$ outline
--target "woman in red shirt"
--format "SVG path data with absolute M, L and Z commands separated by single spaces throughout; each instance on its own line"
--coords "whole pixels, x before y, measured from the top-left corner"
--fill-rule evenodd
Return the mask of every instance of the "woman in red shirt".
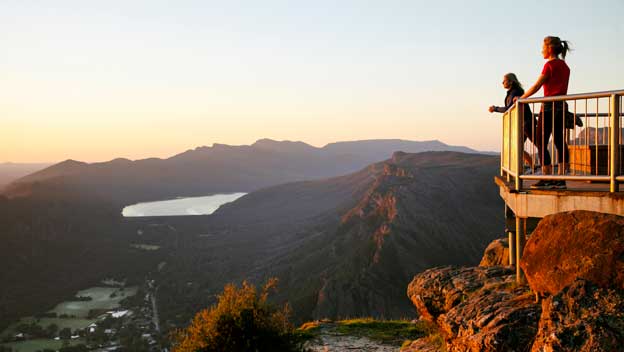
M 541 156 L 543 174 L 552 174 L 551 156 L 548 150 L 548 141 L 552 133 L 557 152 L 559 164 L 559 174 L 565 173 L 569 158 L 568 147 L 564 137 L 564 131 L 565 120 L 564 113 L 567 109 L 567 104 L 563 102 L 542 103 L 535 139 L 535 143 Z M 547 60 L 537 81 L 521 98 L 528 98 L 544 87 L 544 97 L 567 94 L 570 72 L 569 68 L 564 60 L 570 48 L 569 42 L 562 40 L 558 37 L 549 36 L 544 39 L 542 50 L 543 58 Z M 556 188 L 563 189 L 567 187 L 565 181 L 547 181 L 541 180 L 531 188 Z

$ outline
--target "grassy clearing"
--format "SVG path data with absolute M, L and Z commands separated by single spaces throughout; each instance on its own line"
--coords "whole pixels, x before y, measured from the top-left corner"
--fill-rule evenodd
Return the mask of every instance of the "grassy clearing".
M 321 333 L 324 326 L 331 326 L 331 330 L 341 335 L 360 336 L 388 344 L 400 345 L 407 340 L 412 340 L 436 334 L 437 330 L 433 324 L 424 321 L 420 321 L 413 323 L 407 320 L 376 320 L 372 318 L 357 318 L 326 323 L 317 321 L 304 323 L 297 331 L 300 337 L 310 339 L 316 337 Z
M 63 302 L 56 306 L 52 311 L 60 315 L 64 314 L 78 318 L 87 318 L 90 310 L 108 310 L 116 308 L 120 306 L 119 302 L 128 297 L 135 295 L 137 291 L 137 287 L 131 287 L 123 289 L 112 287 L 95 287 L 80 291 L 75 295 L 78 297 L 90 297 L 93 299 L 89 301 L 69 301 Z
M 90 310 L 99 311 L 105 311 L 118 308 L 121 301 L 136 294 L 138 289 L 137 287 L 127 287 L 123 289 L 114 287 L 93 287 L 76 293 L 75 297 L 91 297 L 91 301 L 66 301 L 59 304 L 51 311 L 57 314 L 57 316 L 66 315 L 68 318 L 43 318 L 27 317 L 21 318 L 18 322 L 13 324 L 0 334 L 0 337 L 8 337 L 17 333 L 17 328 L 22 324 L 28 324 L 35 323 L 45 329 L 51 324 L 56 324 L 59 329 L 69 328 L 73 331 L 84 328 L 96 321 L 96 317 L 88 318 Z M 28 350 L 31 341 L 36 345 L 48 340 L 36 340 L 20 342 L 21 349 Z M 49 340 L 53 345 L 56 345 L 57 341 Z
M 96 321 L 96 319 L 69 318 L 41 318 L 28 317 L 20 319 L 18 323 L 11 326 L 12 328 L 16 328 L 18 326 L 22 324 L 30 324 L 35 323 L 43 328 L 45 328 L 52 324 L 56 324 L 59 329 L 69 328 L 73 331 L 84 328 L 92 323 Z
M 419 321 L 415 323 L 405 320 L 375 320 L 371 318 L 359 318 L 339 321 L 336 330 L 341 334 L 367 337 L 373 340 L 384 342 L 396 342 L 401 343 L 406 340 L 414 340 L 432 334 L 435 330 L 431 324 L 423 321 Z
M 34 352 L 46 349 L 58 350 L 62 347 L 64 342 L 60 341 L 44 339 L 36 339 L 32 340 L 3 344 L 2 346 L 10 347 L 16 352 Z M 70 340 L 66 342 L 70 344 L 69 345 L 73 346 L 86 343 L 85 339 L 79 338 L 81 339 Z

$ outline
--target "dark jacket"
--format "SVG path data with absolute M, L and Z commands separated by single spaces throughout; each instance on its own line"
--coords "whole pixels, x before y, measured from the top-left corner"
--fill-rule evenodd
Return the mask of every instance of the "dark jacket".
M 494 108 L 496 112 L 504 113 L 505 112 L 514 105 L 514 98 L 516 97 L 520 98 L 524 94 L 524 90 L 520 87 L 511 87 L 507 92 L 505 100 L 505 107 L 499 107 L 495 106 Z M 528 104 L 524 108 L 524 123 L 526 131 L 531 131 L 532 125 L 536 127 L 536 120 L 533 116 L 532 112 Z
M 519 87 L 511 87 L 507 92 L 507 94 L 505 100 L 505 105 L 506 106 L 502 107 L 495 106 L 494 109 L 496 112 L 503 113 L 507 111 L 514 103 L 513 99 L 516 97 L 520 98 L 524 93 L 523 89 Z

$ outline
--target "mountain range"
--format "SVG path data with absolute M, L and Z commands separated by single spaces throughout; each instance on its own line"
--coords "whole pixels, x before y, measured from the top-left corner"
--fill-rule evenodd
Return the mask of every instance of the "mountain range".
M 5 186 L 14 181 L 20 178 L 33 173 L 41 170 L 52 165 L 51 163 L 13 163 L 7 162 L 5 163 L 0 163 L 0 190 Z
M 371 140 L 334 143 L 318 148 L 302 142 L 280 141 L 262 139 L 249 146 L 234 146 L 215 144 L 211 147 L 200 147 L 178 154 L 166 159 L 152 158 L 133 161 L 119 158 L 107 162 L 89 163 L 72 160 L 67 160 L 16 180 L 6 187 L 3 192 L 8 198 L 33 194 L 44 194 L 62 196 L 74 192 L 87 192 L 108 198 L 117 203 L 129 203 L 181 197 L 236 192 L 247 192 L 270 186 L 294 181 L 316 179 L 337 176 L 356 171 L 372 163 L 385 159 L 394 151 L 417 152 L 446 150 L 472 153 L 476 151 L 465 147 L 450 146 L 438 141 Z
M 491 179 L 498 171 L 499 159 L 491 155 L 455 152 L 389 153 L 390 159 L 363 164 L 377 156 L 377 150 L 394 148 L 390 141 L 360 141 L 315 148 L 300 142 L 278 142 L 263 139 L 253 145 L 236 147 L 219 145 L 191 150 L 168 159 L 123 160 L 91 164 L 67 161 L 22 178 L 10 185 L 0 197 L 0 268 L 0 282 L 0 329 L 18 317 L 42 312 L 78 291 L 108 277 L 127 278 L 130 284 L 141 283 L 148 274 L 158 282 L 159 309 L 166 327 L 181 327 L 199 310 L 212 303 L 225 283 L 249 280 L 258 283 L 272 276 L 280 279 L 280 290 L 276 300 L 290 301 L 296 321 L 322 317 L 369 316 L 399 317 L 408 315 L 413 309 L 404 296 L 405 286 L 413 274 L 434 265 L 454 264 L 460 265 L 477 263 L 486 244 L 503 231 L 502 204 Z M 208 216 L 123 218 L 120 208 L 130 202 L 182 195 L 200 195 L 232 191 L 251 192 Z M 440 143 L 394 141 L 422 148 L 440 148 Z M 136 244 L 150 244 L 158 250 L 146 251 Z

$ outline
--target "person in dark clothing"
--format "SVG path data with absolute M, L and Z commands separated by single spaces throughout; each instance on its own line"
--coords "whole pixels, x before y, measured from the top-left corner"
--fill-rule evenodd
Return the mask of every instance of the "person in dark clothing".
M 508 90 L 505 100 L 505 106 L 501 107 L 497 106 L 490 106 L 488 110 L 491 114 L 492 112 L 504 113 L 515 104 L 515 98 L 521 97 L 525 93 L 521 84 L 514 73 L 507 73 L 503 78 L 503 87 Z M 535 144 L 534 141 L 534 137 L 536 134 L 536 124 L 537 122 L 528 105 L 524 109 L 523 131 L 524 129 L 524 143 L 528 139 Z M 532 165 L 532 159 L 529 153 L 525 151 L 523 155 L 524 162 L 528 165 Z

